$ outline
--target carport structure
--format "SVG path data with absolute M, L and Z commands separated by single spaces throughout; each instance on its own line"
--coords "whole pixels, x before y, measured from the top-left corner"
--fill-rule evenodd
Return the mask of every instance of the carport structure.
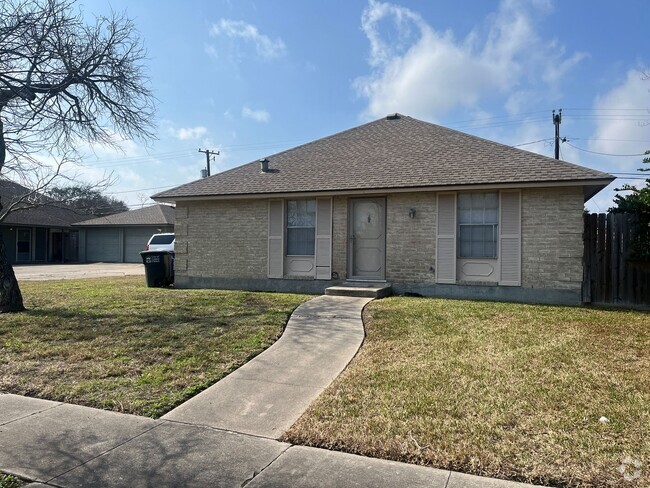
M 139 252 L 144 250 L 147 243 L 152 234 L 174 231 L 175 208 L 168 205 L 154 205 L 147 207 L 75 223 L 74 226 L 80 229 L 79 244 L 79 262 L 114 262 L 137 263 L 142 262 Z

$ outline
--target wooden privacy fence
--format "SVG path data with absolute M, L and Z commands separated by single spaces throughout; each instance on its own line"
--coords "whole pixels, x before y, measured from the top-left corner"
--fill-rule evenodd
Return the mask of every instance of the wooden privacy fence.
M 630 244 L 634 236 L 636 218 L 635 214 L 612 213 L 606 214 L 584 214 L 584 251 L 583 302 L 587 303 L 645 307 L 650 306 L 650 264 L 630 261 Z

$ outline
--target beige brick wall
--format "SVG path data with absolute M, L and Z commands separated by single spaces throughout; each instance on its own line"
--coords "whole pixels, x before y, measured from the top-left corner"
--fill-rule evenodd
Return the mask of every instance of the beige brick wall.
M 236 278 L 267 278 L 268 200 L 232 200 L 223 201 L 179 202 L 176 213 L 176 246 L 178 250 L 176 258 L 175 272 L 181 276 Z
M 267 278 L 267 238 L 268 200 L 233 200 L 226 201 L 182 202 L 177 206 L 175 231 L 177 235 L 176 273 L 180 276 L 237 278 Z M 522 190 L 522 287 L 579 289 L 582 281 L 582 214 L 583 204 L 582 189 L 578 187 L 529 189 Z M 432 192 L 419 193 L 397 193 L 387 195 L 386 235 L 386 279 L 390 282 L 414 282 L 428 284 L 434 284 L 436 212 L 436 194 Z M 332 271 L 338 273 L 340 279 L 346 279 L 348 262 L 348 197 L 334 197 L 333 202 L 333 232 Z M 410 219 L 407 214 L 411 208 L 416 208 L 416 219 Z
M 527 189 L 522 191 L 522 286 L 540 288 L 580 289 L 582 281 L 582 263 L 583 245 L 582 241 L 583 223 L 583 190 L 579 187 L 565 187 L 567 188 Z
M 432 192 L 424 193 L 408 193 L 390 194 L 387 198 L 386 227 L 386 278 L 388 282 L 395 281 L 406 281 L 428 283 L 433 283 L 435 279 L 434 271 L 435 263 L 436 200 L 436 193 Z M 412 207 L 417 211 L 414 219 L 409 218 L 409 211 Z
M 348 197 L 333 197 L 333 235 L 332 240 L 333 244 L 332 253 L 332 271 L 338 274 L 339 279 L 347 279 L 347 273 L 348 231 Z

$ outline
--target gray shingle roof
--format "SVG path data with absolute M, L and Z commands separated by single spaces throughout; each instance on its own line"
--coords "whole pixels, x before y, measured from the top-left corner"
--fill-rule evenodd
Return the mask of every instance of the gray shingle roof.
M 216 196 L 371 189 L 388 189 L 449 186 L 483 184 L 578 181 L 588 186 L 590 180 L 613 180 L 612 175 L 515 148 L 405 116 L 400 115 L 393 119 L 384 118 L 268 157 L 270 172 L 262 174 L 257 161 L 156 194 L 152 198 L 169 199 L 200 196 Z
M 2 222 L 2 224 L 9 225 L 20 225 L 50 227 L 68 227 L 72 224 L 87 217 L 87 215 L 81 213 L 51 199 L 41 194 L 35 194 L 33 197 L 37 203 L 44 205 L 31 208 L 19 208 L 11 212 Z M 16 200 L 30 193 L 30 190 L 22 185 L 8 180 L 0 180 L 0 195 L 2 199 L 3 208 L 6 210 Z
M 87 220 L 75 223 L 74 226 L 127 226 L 150 225 L 173 225 L 175 218 L 175 208 L 168 205 L 152 205 L 152 206 L 120 213 Z

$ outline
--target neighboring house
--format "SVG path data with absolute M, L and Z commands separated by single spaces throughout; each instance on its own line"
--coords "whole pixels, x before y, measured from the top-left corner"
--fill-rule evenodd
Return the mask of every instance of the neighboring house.
M 75 228 L 81 229 L 79 251 L 79 260 L 83 262 L 142 262 L 139 252 L 144 250 L 149 239 L 154 233 L 174 232 L 174 208 L 168 205 L 153 205 L 148 207 L 74 223 Z
M 514 148 L 408 117 L 396 114 L 155 195 L 154 200 L 176 203 L 176 286 L 316 292 L 343 280 L 389 282 L 395 291 L 436 296 L 577 304 L 581 302 L 583 203 L 615 179 L 608 174 Z
M 75 211 L 40 194 L 33 194 L 29 202 L 18 205 L 0 224 L 0 232 L 4 241 L 8 260 L 12 264 L 49 263 L 74 262 L 78 260 L 78 250 L 79 232 L 71 227 L 73 223 L 87 217 Z M 6 180 L 0 180 L 0 195 L 2 199 L 3 211 L 6 211 L 16 200 L 31 192 L 27 188 L 17 183 Z M 39 205 L 29 209 L 30 202 Z

